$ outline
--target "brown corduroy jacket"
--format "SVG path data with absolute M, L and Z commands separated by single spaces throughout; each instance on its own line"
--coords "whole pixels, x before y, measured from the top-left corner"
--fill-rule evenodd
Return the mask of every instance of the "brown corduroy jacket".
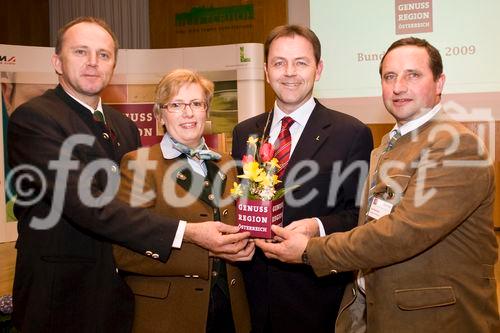
M 129 273 L 124 277 L 135 296 L 135 311 L 133 332 L 205 332 L 208 312 L 213 260 L 208 251 L 194 244 L 183 242 L 180 249 L 173 249 L 167 263 L 162 263 L 150 257 L 138 254 L 118 246 L 113 249 L 118 268 Z M 188 172 L 178 172 L 179 167 L 188 164 L 184 158 L 178 158 L 170 160 L 164 159 L 159 144 L 132 152 L 124 156 L 121 169 L 122 177 L 119 193 L 119 198 L 129 203 L 131 199 L 162 215 L 191 222 L 200 222 L 214 220 L 214 208 L 210 203 L 193 196 L 187 189 L 196 178 Z M 202 186 L 214 187 L 221 186 L 222 197 L 228 202 L 219 208 L 221 223 L 235 224 L 235 211 L 233 202 L 227 198 L 236 176 L 235 164 L 228 155 L 224 155 L 220 161 L 207 161 L 207 169 L 217 170 L 214 178 L 208 183 L 204 181 Z M 250 332 L 250 323 L 247 299 L 240 270 L 230 263 L 226 263 L 229 292 L 236 332 Z M 128 169 L 129 162 L 137 162 L 136 176 L 145 180 L 135 189 L 131 188 L 134 178 L 133 171 Z M 147 164 L 153 161 L 157 163 L 155 169 L 146 171 Z M 149 190 L 155 198 L 147 199 Z
M 495 187 L 494 172 L 481 141 L 465 127 L 441 114 L 419 128 L 401 137 L 390 151 L 382 153 L 388 141 L 388 134 L 383 138 L 381 146 L 372 152 L 369 184 L 373 185 L 371 193 L 395 205 L 390 213 L 376 220 L 366 216 L 367 192 L 361 208 L 358 227 L 348 232 L 312 239 L 306 249 L 316 274 L 323 275 L 360 268 L 366 284 L 366 300 L 356 287 L 347 287 L 337 322 L 337 332 L 456 332 L 500 332 L 493 266 L 497 260 L 498 252 L 492 218 Z

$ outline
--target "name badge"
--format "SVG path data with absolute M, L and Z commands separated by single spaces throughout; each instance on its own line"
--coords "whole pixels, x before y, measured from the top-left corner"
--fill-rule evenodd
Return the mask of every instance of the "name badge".
M 391 203 L 381 199 L 375 197 L 372 201 L 369 211 L 367 215 L 377 220 L 386 215 L 390 214 L 392 210 L 393 206 Z

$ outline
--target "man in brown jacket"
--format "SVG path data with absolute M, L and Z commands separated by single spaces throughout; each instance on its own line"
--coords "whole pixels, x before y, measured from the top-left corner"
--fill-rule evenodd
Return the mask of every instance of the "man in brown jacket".
M 370 170 L 357 228 L 350 231 L 312 239 L 291 230 L 274 228 L 281 241 L 276 244 L 257 242 L 269 258 L 275 258 L 288 262 L 303 262 L 311 265 L 317 275 L 326 275 L 344 271 L 359 270 L 352 288 L 347 288 L 336 326 L 338 332 L 500 332 L 493 266 L 497 259 L 497 245 L 493 227 L 492 215 L 494 198 L 494 171 L 482 141 L 463 126 L 447 117 L 441 109 L 440 100 L 445 79 L 440 52 L 426 41 L 418 38 L 406 38 L 392 43 L 381 62 L 380 71 L 384 104 L 397 121 L 394 129 L 382 139 L 381 145 L 372 152 Z

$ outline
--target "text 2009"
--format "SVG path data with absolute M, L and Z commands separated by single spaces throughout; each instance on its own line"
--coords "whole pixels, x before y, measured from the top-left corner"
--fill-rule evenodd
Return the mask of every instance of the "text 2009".
M 463 56 L 472 55 L 476 54 L 476 46 L 474 45 L 470 45 L 468 46 L 461 46 L 445 47 L 445 53 L 444 51 L 445 56 Z

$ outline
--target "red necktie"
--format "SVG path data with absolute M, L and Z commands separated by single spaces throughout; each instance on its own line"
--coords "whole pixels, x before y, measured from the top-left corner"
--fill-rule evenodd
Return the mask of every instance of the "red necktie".
M 291 148 L 291 139 L 290 128 L 294 121 L 291 117 L 284 117 L 281 121 L 281 128 L 280 132 L 278 136 L 278 143 L 279 145 L 275 152 L 275 156 L 278 160 L 278 162 L 281 167 L 277 174 L 279 178 L 282 178 L 287 165 L 289 161 Z

